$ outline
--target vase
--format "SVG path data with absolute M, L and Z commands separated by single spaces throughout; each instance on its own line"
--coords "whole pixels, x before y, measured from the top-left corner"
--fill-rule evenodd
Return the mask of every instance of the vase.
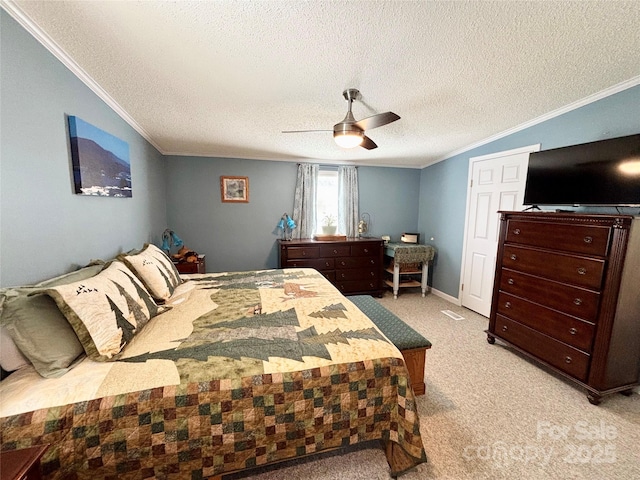
M 336 226 L 322 226 L 322 230 L 323 234 L 328 235 L 334 235 L 336 232 Z

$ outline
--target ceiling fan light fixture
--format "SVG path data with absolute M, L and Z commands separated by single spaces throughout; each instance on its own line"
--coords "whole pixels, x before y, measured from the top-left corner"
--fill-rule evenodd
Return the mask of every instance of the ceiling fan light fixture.
M 345 148 L 353 148 L 359 146 L 363 143 L 364 136 L 364 132 L 352 131 L 344 131 L 342 132 L 334 132 L 334 140 L 340 147 Z

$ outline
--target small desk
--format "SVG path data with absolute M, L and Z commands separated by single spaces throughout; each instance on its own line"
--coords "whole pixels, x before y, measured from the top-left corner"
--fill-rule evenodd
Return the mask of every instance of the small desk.
M 385 245 L 385 256 L 393 258 L 393 269 L 387 269 L 388 272 L 393 274 L 393 278 L 392 282 L 386 281 L 387 285 L 393 288 L 394 299 L 397 299 L 398 291 L 400 287 L 415 287 L 420 286 L 422 291 L 422 298 L 426 295 L 429 266 L 435 255 L 435 248 L 428 245 L 424 245 L 400 243 L 389 243 Z M 400 276 L 409 274 L 421 274 L 421 282 L 407 282 L 401 285 Z M 421 270 L 401 271 L 401 265 L 406 264 L 417 264 L 421 263 Z

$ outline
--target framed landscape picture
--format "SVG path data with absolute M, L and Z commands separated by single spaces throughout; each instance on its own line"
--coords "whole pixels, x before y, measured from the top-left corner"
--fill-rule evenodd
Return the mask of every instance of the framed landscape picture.
M 249 203 L 249 181 L 248 177 L 234 176 L 220 176 L 221 196 L 222 202 L 245 203 Z
M 83 195 L 115 197 L 132 197 L 131 174 L 128 143 L 90 124 L 75 116 L 69 116 L 68 120 L 75 193 Z

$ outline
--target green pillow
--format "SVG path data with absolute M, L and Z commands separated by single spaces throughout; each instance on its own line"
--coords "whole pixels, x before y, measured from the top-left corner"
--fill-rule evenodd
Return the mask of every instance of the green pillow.
M 64 374 L 76 364 L 83 357 L 84 350 L 74 331 L 54 301 L 48 295 L 32 295 L 38 292 L 45 286 L 49 287 L 59 285 L 92 277 L 102 270 L 104 263 L 94 263 L 94 264 L 71 273 L 42 282 L 37 286 L 0 289 L 0 324 L 6 329 L 21 352 L 33 365 L 37 372 L 44 377 L 58 377 Z
M 73 328 L 85 351 L 89 357 L 99 361 L 114 360 L 125 346 L 152 317 L 161 312 L 159 308 L 140 281 L 122 262 L 112 261 L 96 276 L 70 284 L 46 288 L 41 291 L 54 299 L 59 308 Z

